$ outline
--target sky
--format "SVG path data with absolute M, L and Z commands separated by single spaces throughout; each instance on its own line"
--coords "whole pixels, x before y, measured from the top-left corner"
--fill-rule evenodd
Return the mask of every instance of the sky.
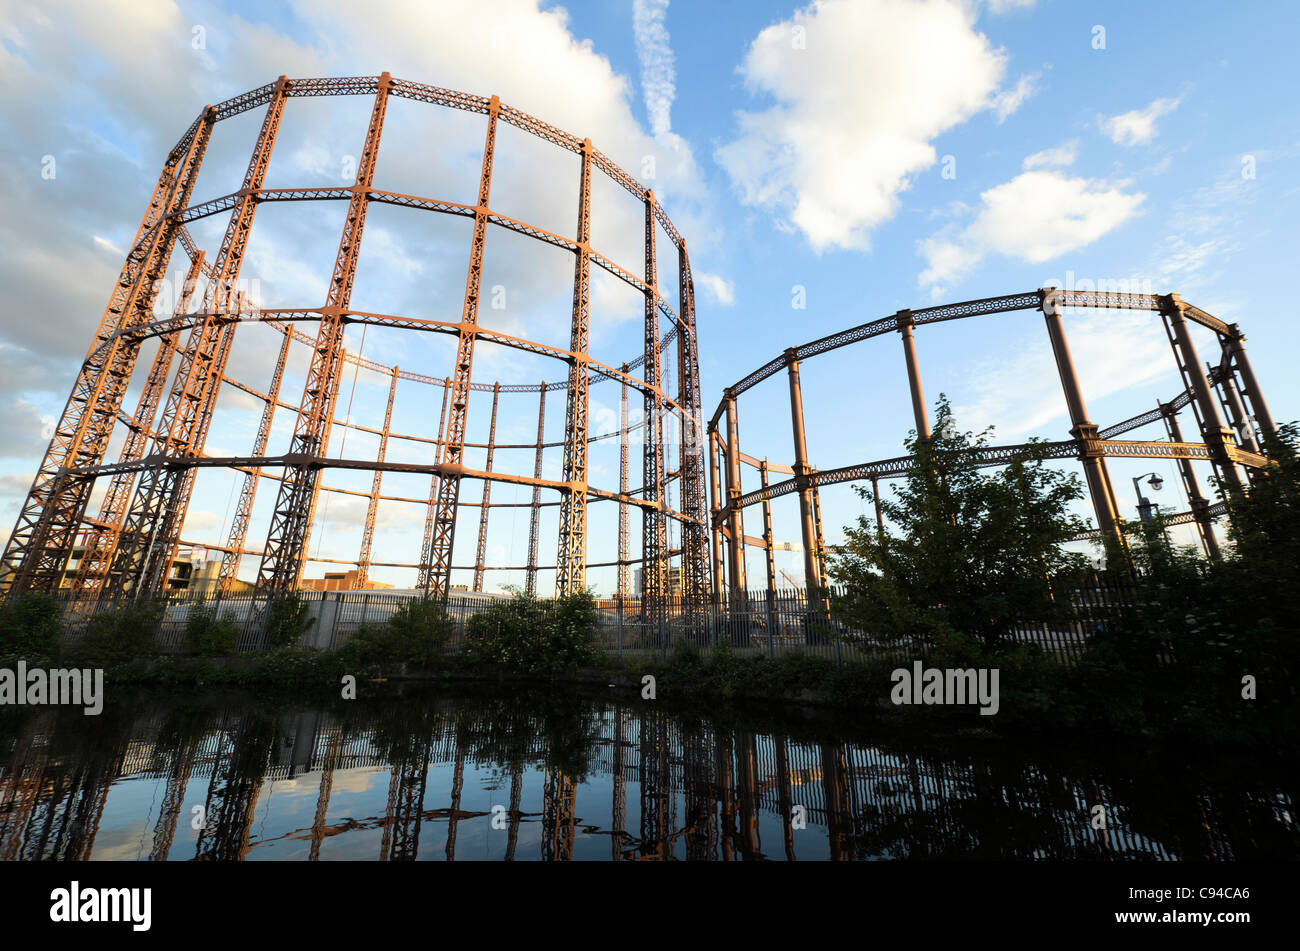
M 0 281 L 0 521 L 11 527 L 137 227 L 165 155 L 203 107 L 284 76 L 378 75 L 492 96 L 591 142 L 654 192 L 688 245 L 695 282 L 704 415 L 711 416 L 724 389 L 787 348 L 907 308 L 1034 290 L 1050 283 L 1172 292 L 1246 331 L 1250 356 L 1278 421 L 1300 417 L 1292 314 L 1275 289 L 1295 267 L 1294 217 L 1300 206 L 1300 119 L 1292 99 L 1300 74 L 1293 52 L 1300 10 L 1291 2 L 1069 3 L 1062 0 L 823 0 L 804 5 L 776 2 L 464 0 L 352 3 L 72 2 L 0 0 Z M 963 431 L 994 426 L 993 443 L 1068 438 L 1069 421 L 1040 313 L 1024 312 L 925 326 L 915 338 L 927 401 L 947 395 Z M 912 421 L 902 349 L 893 333 L 807 361 L 802 369 L 810 462 L 823 469 L 901 455 Z M 369 212 L 352 304 L 358 310 L 457 320 L 472 233 L 465 219 L 376 205 Z M 1152 313 L 1068 310 L 1063 317 L 1091 419 L 1103 427 L 1173 399 L 1181 385 L 1161 323 Z M 389 105 L 375 187 L 473 204 L 487 122 L 477 115 L 396 99 Z M 262 204 L 240 280 L 261 307 L 316 307 L 323 301 L 342 225 L 344 202 Z M 567 347 L 573 255 L 495 228 L 486 235 L 483 325 Z M 372 100 L 357 96 L 288 101 L 265 186 L 350 185 Z M 562 234 L 576 229 L 578 159 L 503 124 L 498 135 L 491 208 Z M 640 294 L 593 267 L 591 355 L 612 366 L 637 357 L 643 330 Z M 737 410 L 743 451 L 787 465 L 794 460 L 784 373 L 743 394 Z M 636 272 L 643 266 L 642 206 L 599 175 L 592 190 L 592 246 Z M 443 336 L 350 327 L 345 346 L 367 359 L 436 377 L 451 374 L 452 344 Z M 261 120 L 260 109 L 218 124 L 192 202 L 236 191 Z M 243 475 L 203 469 L 181 537 L 224 544 Z M 314 558 L 356 558 L 366 499 L 326 492 L 310 546 Z M 417 501 L 381 504 L 374 561 L 418 562 L 425 506 Z M 249 453 L 262 404 L 227 385 L 205 447 L 212 456 Z M 474 359 L 476 380 L 562 381 L 565 365 L 481 342 Z M 375 429 L 383 420 L 389 377 L 348 365 L 340 388 L 339 417 Z M 1136 517 L 1132 477 L 1158 472 L 1165 488 L 1143 491 L 1171 511 L 1188 508 L 1171 461 L 1109 460 L 1123 515 Z M 264 391 L 280 340 L 270 327 L 240 327 L 228 373 Z M 442 388 L 399 382 L 392 429 L 429 438 L 436 430 Z M 528 509 L 493 509 L 486 561 L 517 566 L 527 561 Z M 498 405 L 497 442 L 532 442 L 537 432 L 537 394 L 505 394 Z M 827 542 L 835 544 L 868 507 L 847 484 L 821 493 Z M 615 506 L 590 506 L 588 561 L 616 558 Z M 617 427 L 620 388 L 607 381 L 592 387 L 592 432 Z M 334 427 L 331 455 L 374 457 L 379 440 L 364 431 Z M 618 489 L 617 443 L 592 446 L 590 481 Z M 797 499 L 792 494 L 773 503 L 775 538 L 798 542 Z M 457 527 L 455 564 L 473 563 L 478 510 L 465 508 Z M 486 442 L 492 394 L 475 392 L 468 411 L 469 441 Z M 276 484 L 261 483 L 247 545 L 262 545 Z M 384 494 L 427 499 L 429 477 L 385 474 Z M 281 397 L 299 401 L 309 348 L 294 346 Z M 190 226 L 198 244 L 214 255 L 227 222 L 221 215 Z M 497 449 L 493 468 L 532 475 L 532 451 Z M 659 285 L 674 299 L 678 262 L 659 234 Z M 432 462 L 430 444 L 393 440 L 388 459 Z M 540 563 L 552 564 L 558 509 L 543 509 Z M 366 492 L 371 474 L 332 470 L 323 484 Z M 562 438 L 563 398 L 547 394 L 546 440 Z M 269 452 L 287 450 L 293 418 L 277 413 Z M 184 255 L 176 255 L 157 312 L 169 313 Z M 415 570 L 375 567 L 374 579 L 409 587 Z M 498 483 L 492 502 L 527 503 L 530 491 Z M 154 344 L 147 345 L 124 406 L 133 409 Z M 779 551 L 777 568 L 801 581 L 801 556 Z M 588 582 L 608 595 L 614 570 L 594 568 Z M 1202 361 L 1218 360 L 1209 332 L 1195 336 Z M 523 583 L 522 572 L 494 572 L 487 587 Z M 544 454 L 544 476 L 560 478 L 560 449 Z M 759 509 L 750 510 L 745 533 L 762 534 Z M 460 499 L 477 502 L 482 484 L 465 482 Z M 762 578 L 761 552 L 750 552 L 750 579 Z M 1159 424 L 1125 438 L 1165 438 Z M 346 566 L 311 563 L 305 577 Z M 1209 466 L 1195 467 L 1208 494 Z

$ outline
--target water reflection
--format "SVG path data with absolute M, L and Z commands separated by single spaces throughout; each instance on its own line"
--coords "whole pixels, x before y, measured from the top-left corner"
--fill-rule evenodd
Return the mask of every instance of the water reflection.
M 857 738 L 844 724 L 807 725 L 787 713 L 709 715 L 668 711 L 655 705 L 517 695 L 506 697 L 406 697 L 372 705 L 283 706 L 247 698 L 208 708 L 169 701 L 92 718 L 75 711 L 27 710 L 0 717 L 0 859 L 325 860 L 691 860 L 929 858 L 1171 859 L 1295 858 L 1300 852 L 1290 787 L 1232 764 L 1163 764 L 1146 759 L 1032 754 L 977 740 L 943 746 L 916 739 Z M 1105 807 L 1105 828 L 1096 828 L 1097 805 Z

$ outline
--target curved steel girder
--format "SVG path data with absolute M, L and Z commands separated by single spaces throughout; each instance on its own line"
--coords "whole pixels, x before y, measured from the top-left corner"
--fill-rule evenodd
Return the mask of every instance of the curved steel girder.
M 303 188 L 257 189 L 252 192 L 257 202 L 292 201 L 350 200 L 358 190 L 365 192 L 370 201 L 472 218 L 476 215 L 476 207 L 448 201 L 354 186 L 341 186 L 326 188 Z M 246 192 L 242 190 L 179 210 L 162 218 L 140 236 L 133 253 L 144 247 L 152 234 L 169 222 L 178 221 L 181 225 L 232 210 L 245 196 Z M 667 319 L 674 333 L 690 332 L 684 321 L 656 288 L 650 288 L 642 279 L 599 252 L 588 249 L 591 261 L 642 293 L 652 292 L 659 310 Z M 574 240 L 496 212 L 488 211 L 486 222 L 576 253 L 579 245 Z
M 211 314 L 202 311 L 119 329 L 104 339 L 88 359 L 92 359 L 101 351 L 106 351 L 118 337 L 125 337 L 138 341 L 164 334 L 190 329 Z M 321 308 L 291 308 L 272 310 L 253 310 L 249 315 L 221 313 L 231 322 L 247 319 L 272 323 L 280 321 L 320 320 Z M 677 316 L 656 291 L 660 311 L 675 324 L 660 340 L 660 352 L 666 351 L 678 335 Z M 421 329 L 429 329 L 438 325 L 453 328 L 447 332 L 457 332 L 458 324 L 385 315 L 368 315 L 390 321 L 390 325 L 401 326 L 400 321 L 411 321 L 422 325 Z M 553 350 L 540 345 L 522 346 L 506 343 L 520 349 L 531 349 L 539 354 L 564 358 L 569 355 L 568 351 Z M 538 392 L 541 384 L 501 384 L 503 392 Z M 444 384 L 444 380 L 401 371 L 398 377 L 422 382 Z M 382 372 L 389 372 L 390 368 L 349 354 L 347 362 L 359 363 Z M 618 267 L 593 251 L 589 256 L 602 266 Z M 631 370 L 641 366 L 646 358 L 642 355 L 626 364 Z M 546 385 L 547 389 L 567 389 L 567 379 Z M 594 383 L 617 378 L 597 371 Z M 493 384 L 471 384 L 471 389 L 491 391 Z M 366 320 L 348 319 L 359 312 L 344 313 L 345 322 L 362 323 Z M 337 191 L 350 195 L 352 189 L 323 189 L 317 191 Z M 312 339 L 295 335 L 299 342 L 313 344 Z M 480 329 L 480 337 L 494 332 Z M 527 344 L 521 338 L 507 338 Z
M 474 325 L 457 322 L 389 315 L 347 309 L 340 312 L 344 322 L 459 335 L 463 328 L 473 333 L 477 338 L 500 345 L 562 360 L 574 360 L 575 354 L 568 350 L 538 343 Z M 120 332 L 114 336 L 128 336 L 138 340 L 180 331 L 202 323 L 205 318 L 213 316 L 223 318 L 222 323 L 268 323 L 320 320 L 321 308 L 295 308 L 264 311 L 246 314 L 218 312 L 201 312 L 156 321 Z M 653 392 L 661 401 L 662 406 L 685 412 L 677 400 L 656 388 L 650 388 L 644 381 L 588 357 L 584 360 L 596 378 L 628 382 L 629 387 L 642 393 Z M 540 390 L 539 384 L 518 384 L 518 391 Z M 547 384 L 547 389 L 565 389 L 568 381 L 564 384 Z M 424 382 L 440 383 L 444 382 L 430 378 Z
M 1164 518 L 1164 525 L 1180 525 L 1194 522 L 1198 516 L 1192 511 L 1182 511 Z M 1216 502 L 1207 506 L 1206 513 L 1211 519 L 1222 517 L 1227 514 L 1227 505 L 1222 502 Z M 1093 541 L 1101 539 L 1101 531 L 1094 529 L 1089 531 L 1080 533 L 1072 538 L 1073 541 Z M 1124 522 L 1125 530 L 1130 532 L 1137 530 L 1142 522 Z
M 1005 465 L 1037 448 L 1049 459 L 1079 458 L 1086 447 L 1095 453 L 1109 457 L 1126 458 L 1178 458 L 1212 460 L 1210 450 L 1202 443 L 1147 442 L 1101 439 L 1085 443 L 1074 440 L 982 448 L 972 453 L 977 468 Z M 808 476 L 808 485 L 817 487 L 869 479 L 895 478 L 907 475 L 915 466 L 915 456 L 904 456 L 815 472 Z M 735 507 L 741 509 L 799 490 L 798 480 L 792 478 L 740 496 L 734 502 L 724 505 L 712 516 L 715 526 L 721 525 Z M 1237 449 L 1234 461 L 1245 466 L 1260 467 L 1267 465 L 1266 457 Z
M 342 469 L 425 474 L 531 486 L 569 492 L 584 488 L 575 483 L 473 469 L 449 463 L 406 463 L 360 459 L 346 459 L 290 453 L 273 456 L 222 457 L 200 456 L 166 456 L 155 453 L 139 459 L 67 471 L 70 478 L 81 480 L 129 472 L 138 472 L 148 468 L 189 469 L 206 468 L 258 469 L 292 467 L 321 469 Z M 659 508 L 665 516 L 680 521 L 692 521 L 686 515 L 666 506 L 661 507 L 644 499 L 586 485 L 585 492 L 589 499 L 615 501 L 643 508 Z
M 955 319 L 1025 310 L 1039 310 L 1049 289 L 1033 291 L 911 310 L 914 324 L 921 325 Z M 1160 295 L 1102 292 L 1088 292 L 1051 289 L 1061 307 L 1076 307 L 1160 311 Z M 802 360 L 895 330 L 898 326 L 898 315 L 891 315 L 840 331 L 793 348 L 794 359 Z M 744 377 L 729 389 L 736 396 L 787 367 L 788 357 L 783 353 Z M 1185 317 L 1224 336 L 1230 335 L 1228 324 L 1199 308 L 1185 304 Z M 712 416 L 711 424 L 716 426 L 724 411 L 725 399 Z
M 223 385 L 230 385 L 255 398 L 265 402 L 268 398 L 267 394 L 228 376 L 222 376 Z M 336 418 L 330 424 L 374 435 L 385 435 L 383 430 Z M 435 438 L 398 433 L 390 430 L 387 438 L 438 446 L 440 441 Z M 520 444 L 496 443 L 494 448 L 504 450 L 537 449 L 537 445 L 532 443 Z M 620 435 L 621 430 L 613 430 L 588 437 L 589 443 L 615 438 Z M 135 420 L 123 411 L 119 411 L 119 420 L 130 429 L 138 426 Z M 276 408 L 299 412 L 299 407 L 276 397 Z M 489 448 L 487 443 L 464 442 L 465 448 L 482 449 Z M 644 422 L 628 425 L 626 432 L 631 433 L 644 429 Z M 563 441 L 542 443 L 542 448 L 558 448 L 564 445 Z M 781 467 L 773 464 L 769 467 L 776 471 L 790 471 L 788 467 Z M 431 381 L 442 386 L 442 380 Z M 151 432 L 147 436 L 151 438 L 155 435 Z M 508 391 L 503 384 L 502 392 Z

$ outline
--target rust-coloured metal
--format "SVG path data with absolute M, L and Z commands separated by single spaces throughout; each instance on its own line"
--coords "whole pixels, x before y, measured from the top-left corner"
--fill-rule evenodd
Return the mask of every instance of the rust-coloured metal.
M 281 77 L 269 102 L 238 201 L 234 207 L 214 266 L 215 276 L 204 295 L 204 318 L 191 329 L 155 438 L 153 457 L 192 456 L 202 452 L 201 436 L 206 432 L 202 415 L 214 405 L 221 374 L 222 340 L 230 305 L 230 289 L 238 278 L 257 206 L 257 193 L 264 179 L 286 101 L 287 79 Z M 167 466 L 160 461 L 144 471 L 125 521 L 109 577 L 109 594 L 140 593 L 164 588 L 171 562 L 170 551 L 184 521 L 181 499 L 188 498 L 187 485 L 193 473 L 188 468 Z
M 562 480 L 570 485 L 561 495 L 556 587 L 558 595 L 564 596 L 585 590 L 586 533 L 587 509 L 586 501 L 589 397 L 590 374 L 586 363 L 589 332 L 590 275 L 590 209 L 592 145 L 584 139 L 582 151 L 570 345 L 572 355 L 566 401 L 566 422 Z
M 880 495 L 882 481 L 906 476 L 915 467 L 914 455 L 816 470 L 808 462 L 799 371 L 800 361 L 896 331 L 902 335 L 916 431 L 921 438 L 930 437 L 913 336 L 914 328 L 951 320 L 1029 310 L 1043 312 L 1072 426 L 1069 440 L 1041 443 L 1032 449 L 1054 459 L 1080 459 L 1099 526 L 1080 539 L 1120 538 L 1125 530 L 1105 462 L 1106 457 L 1176 460 L 1192 510 L 1169 516 L 1169 524 L 1195 523 L 1208 557 L 1220 557 L 1212 522 L 1227 511 L 1222 502 L 1210 504 L 1201 494 L 1191 466 L 1192 460 L 1208 460 L 1228 479 L 1239 478 L 1238 467 L 1255 474 L 1269 464 L 1258 437 L 1277 430 L 1244 351 L 1242 330 L 1172 295 L 1089 292 L 1044 288 L 1036 291 L 897 312 L 785 350 L 726 389 L 708 424 L 711 499 L 710 511 L 714 597 L 743 585 L 743 562 L 737 566 L 734 553 L 747 543 L 771 550 L 795 548 L 768 538 L 745 537 L 738 518 L 747 506 L 763 505 L 766 520 L 772 499 L 792 493 L 799 497 L 805 579 L 824 579 L 826 546 L 821 536 L 818 489 L 833 485 L 870 480 L 878 534 L 885 537 Z M 1184 383 L 1184 390 L 1155 409 L 1101 429 L 1090 421 L 1059 317 L 1062 308 L 1109 308 L 1143 311 L 1161 315 Z M 789 376 L 795 460 L 789 469 L 745 455 L 735 443 L 736 402 L 740 394 L 784 370 Z M 1201 369 L 1188 330 L 1194 322 L 1218 335 L 1223 361 L 1208 374 Z M 970 452 L 975 466 L 1002 466 L 1030 452 L 1030 445 L 987 446 Z M 1195 413 L 1205 442 L 1184 442 L 1175 414 L 1189 405 Z M 1115 436 L 1164 420 L 1169 440 L 1128 441 Z M 733 473 L 733 460 L 760 471 L 760 488 L 738 493 L 739 472 Z M 1218 389 L 1234 427 L 1223 425 L 1212 389 Z M 792 478 L 772 483 L 766 476 L 773 471 L 791 471 Z M 727 439 L 718 432 L 725 419 Z M 724 561 L 722 547 L 734 554 Z
M 660 399 L 662 395 L 658 328 L 656 235 L 655 202 L 653 191 L 646 189 L 645 194 L 645 339 L 644 362 L 647 387 L 644 391 L 644 418 L 646 450 L 643 456 L 643 495 L 648 505 L 642 509 L 642 595 L 643 613 L 652 627 L 660 620 L 666 596 L 667 579 L 662 563 L 667 547 L 666 526 L 663 516 L 664 484 L 663 434 Z
M 817 538 L 812 499 L 811 470 L 808 459 L 799 364 L 793 351 L 787 351 L 787 363 L 795 460 L 793 468 L 799 499 L 801 535 L 804 557 L 805 587 L 820 587 L 822 580 L 819 575 L 819 564 L 816 558 Z
M 119 540 L 122 522 L 135 482 L 135 473 L 120 473 L 113 477 L 100 509 L 98 521 L 87 534 L 78 568 L 72 584 L 73 594 L 83 597 L 93 597 L 99 594 L 105 580 L 105 573 Z M 176 339 L 173 333 L 162 337 L 140 397 L 137 409 L 119 457 L 122 462 L 140 459 L 148 442 L 176 349 Z M 191 262 L 174 310 L 177 316 L 185 313 L 193 297 L 205 260 L 204 252 L 199 252 Z
M 1233 457 L 1234 442 L 1231 430 L 1224 426 L 1206 374 L 1201 364 L 1187 326 L 1186 309 L 1178 294 L 1171 294 L 1161 299 L 1161 313 L 1167 322 L 1176 359 L 1189 391 L 1192 395 L 1204 442 L 1209 448 L 1217 475 L 1230 486 L 1241 488 L 1242 482 Z
M 341 376 L 344 329 L 343 312 L 349 307 L 369 201 L 367 191 L 372 185 L 392 79 L 386 72 L 378 80 L 375 98 L 331 279 L 324 304 L 291 445 L 294 452 L 307 456 L 325 455 Z M 284 471 L 258 573 L 258 587 L 273 591 L 288 591 L 298 586 L 309 535 L 319 469 L 294 466 Z
M 347 564 L 346 559 L 308 559 L 315 504 L 323 491 L 368 498 L 356 583 L 366 585 L 371 567 L 407 564 L 391 557 L 374 558 L 376 507 L 381 500 L 414 501 L 382 492 L 383 472 L 422 472 L 430 477 L 429 527 L 418 566 L 418 585 L 431 595 L 446 596 L 453 570 L 473 570 L 478 587 L 492 570 L 526 570 L 528 589 L 535 592 L 538 561 L 540 509 L 556 504 L 561 513 L 555 572 L 560 594 L 585 586 L 588 567 L 617 566 L 623 595 L 628 593 L 627 514 L 643 511 L 644 614 L 663 618 L 671 561 L 680 565 L 683 589 L 702 607 L 710 586 L 694 292 L 685 242 L 652 194 L 591 144 L 491 98 L 381 76 L 277 81 L 204 110 L 170 154 L 8 549 L 0 579 L 3 592 L 58 588 L 79 537 L 87 540 L 76 589 L 81 593 L 142 594 L 168 586 L 198 469 L 215 466 L 240 472 L 241 492 L 226 539 L 183 542 L 223 553 L 219 586 L 231 590 L 244 555 L 259 554 L 258 586 L 269 594 L 294 588 L 307 560 Z M 472 219 L 475 224 L 460 320 L 437 320 L 356 311 L 350 303 L 366 212 L 371 201 Z M 374 173 L 387 102 L 393 96 L 479 114 L 488 120 L 479 193 L 474 206 L 376 188 Z M 321 305 L 263 311 L 237 291 L 240 272 L 258 204 L 284 201 L 344 201 L 349 204 L 329 292 Z M 568 347 L 539 343 L 480 324 L 478 302 L 488 224 L 573 252 L 575 261 L 572 328 Z M 264 189 L 265 174 L 288 98 L 336 95 L 372 95 L 374 104 L 355 183 L 344 187 Z M 569 152 L 581 160 L 577 235 L 559 235 L 492 210 L 488 201 L 499 120 Z M 531 503 L 492 503 L 490 488 L 466 507 L 479 509 L 481 550 L 492 505 L 529 505 L 531 515 L 528 566 L 489 565 L 484 554 L 467 567 L 451 562 L 460 483 L 467 478 L 527 485 L 534 491 Z M 508 393 L 539 394 L 538 441 L 518 447 L 537 451 L 533 476 L 465 468 L 467 395 L 491 389 L 509 414 Z M 591 266 L 599 267 L 645 295 L 645 350 L 630 361 L 602 361 L 589 352 Z M 456 336 L 456 362 L 447 379 L 384 366 L 343 350 L 343 331 L 354 324 Z M 647 242 L 645 270 L 624 267 L 590 245 L 592 175 L 604 174 L 644 204 Z M 193 183 L 215 123 L 257 108 L 266 110 L 242 186 L 231 194 L 190 205 Z M 263 402 L 262 420 L 248 456 L 213 458 L 204 450 L 221 387 L 227 382 Z M 474 344 L 479 340 L 566 362 L 568 380 L 538 384 L 475 381 L 472 374 Z M 335 418 L 344 364 L 390 375 L 389 403 L 382 430 Z M 264 323 L 286 335 L 268 386 L 230 378 L 226 371 L 239 323 Z M 616 492 L 590 484 L 587 447 L 600 439 L 619 438 L 622 457 L 631 431 L 644 428 L 644 485 L 635 489 L 622 474 Z M 393 396 L 398 378 L 441 388 L 446 412 L 438 433 L 392 433 Z M 168 318 L 151 317 L 156 284 L 178 239 L 208 284 L 196 310 L 188 299 Z M 611 380 L 644 400 L 647 421 L 599 434 L 588 429 L 589 387 Z M 618 504 L 623 524 L 616 561 L 590 564 L 587 508 L 600 500 Z M 563 437 L 564 467 L 559 481 L 541 476 L 546 392 L 565 389 L 566 425 Z M 380 435 L 378 459 L 335 459 L 328 452 L 330 431 L 337 424 Z M 120 409 L 139 347 L 154 336 L 161 344 L 134 417 Z M 654 229 L 661 228 L 678 252 L 677 310 L 658 292 Z M 257 487 L 264 478 L 279 484 L 265 546 L 250 549 L 247 539 Z M 291 347 L 310 347 L 310 367 L 301 400 L 286 403 L 279 392 Z M 220 213 L 230 215 L 221 248 L 206 257 L 189 236 L 186 225 Z M 437 449 L 432 466 L 387 462 L 393 438 L 431 444 Z M 370 492 L 328 485 L 319 474 L 326 468 L 367 469 L 374 473 Z M 267 455 L 267 438 L 276 413 L 294 413 L 294 436 L 288 453 Z M 671 413 L 681 421 L 681 458 L 676 467 L 665 460 L 664 415 Z M 85 503 L 99 478 L 113 480 L 99 519 L 85 518 Z M 128 426 L 128 446 L 115 463 L 105 463 L 103 451 L 119 422 Z M 675 345 L 676 382 L 660 354 Z
M 629 574 L 629 516 L 628 506 L 620 503 L 618 510 L 618 565 L 615 597 L 621 602 L 626 600 L 630 595 Z M 629 396 L 627 382 L 621 385 L 619 442 L 620 450 L 620 466 L 619 489 L 620 494 L 626 496 L 629 492 L 628 428 L 629 416 Z M 622 368 L 624 374 L 629 371 L 626 363 Z
M 149 323 L 159 281 L 169 263 L 180 222 L 175 213 L 186 207 L 216 119 L 216 112 L 208 106 L 179 144 L 169 154 L 89 350 L 16 523 L 0 567 L 0 592 L 5 594 L 54 590 L 70 556 L 93 485 L 89 481 L 72 477 L 72 471 L 101 464 L 139 352 L 139 339 L 124 335 L 124 331 Z
M 1220 555 L 1207 500 L 1202 496 L 1198 481 L 1189 459 L 1179 457 L 1177 464 L 1180 475 L 1202 546 L 1210 560 L 1218 559 Z M 1161 403 L 1159 407 L 1171 442 L 1178 443 L 1184 442 L 1176 411 L 1172 404 Z
M 547 385 L 544 381 L 540 386 L 534 478 L 530 516 L 530 528 L 525 593 L 535 596 L 540 521 L 541 495 L 541 480 L 543 468 L 545 405 Z
M 472 591 L 482 591 L 486 556 L 487 537 L 490 506 L 490 491 L 492 483 L 490 479 L 484 480 L 480 507 L 480 520 L 476 554 L 474 581 Z M 487 453 L 485 467 L 488 472 L 492 472 L 498 407 L 500 392 L 499 384 L 494 386 Z
M 461 465 L 464 446 L 464 436 L 477 318 L 488 210 L 498 117 L 500 110 L 499 100 L 493 95 L 488 107 L 488 118 L 474 227 L 458 343 L 453 387 L 451 395 L 451 413 L 443 438 L 444 457 L 454 466 Z M 451 552 L 454 540 L 460 481 L 459 475 L 448 473 L 438 480 L 438 493 L 433 516 L 433 532 L 426 552 L 422 553 L 422 569 L 418 585 L 433 597 L 444 597 L 450 588 Z
M 221 592 L 230 592 L 236 578 L 261 471 L 257 469 L 250 469 L 245 475 L 227 543 L 228 548 L 222 560 L 218 582 Z M 293 337 L 286 327 L 251 455 L 258 456 L 265 454 L 290 347 Z

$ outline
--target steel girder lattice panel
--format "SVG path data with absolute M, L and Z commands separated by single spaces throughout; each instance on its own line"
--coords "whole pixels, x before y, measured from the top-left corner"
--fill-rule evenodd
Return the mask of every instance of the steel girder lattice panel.
M 6 594 L 71 587 L 81 596 L 126 596 L 165 588 L 179 550 L 192 545 L 220 553 L 219 589 L 238 585 L 241 560 L 261 591 L 297 588 L 309 560 L 351 564 L 357 587 L 378 567 L 409 569 L 426 594 L 446 597 L 455 571 L 472 575 L 476 589 L 493 570 L 522 570 L 533 592 L 539 572 L 553 570 L 560 595 L 586 588 L 591 545 L 606 545 L 624 598 L 630 564 L 640 566 L 645 583 L 642 611 L 662 615 L 668 577 L 681 576 L 686 600 L 703 608 L 710 584 L 694 296 L 685 242 L 654 195 L 590 142 L 488 96 L 478 96 L 385 75 L 278 80 L 203 110 L 169 154 L 5 553 L 0 583 Z M 424 317 L 356 310 L 352 303 L 369 207 L 374 204 L 465 219 L 470 235 L 459 313 Z M 241 269 L 261 204 L 337 201 L 346 211 L 325 298 L 265 310 L 242 294 Z M 452 198 L 386 190 L 379 164 L 389 103 L 395 99 L 475 117 L 486 126 L 476 195 Z M 352 182 L 330 187 L 264 187 L 282 117 L 295 114 L 294 100 L 335 96 L 364 96 L 372 103 Z M 481 303 L 496 231 L 509 231 L 569 259 L 573 300 L 564 337 L 547 343 L 524 335 Z M 576 205 L 563 228 L 526 221 L 492 194 L 500 128 L 576 161 Z M 192 189 L 216 123 L 261 110 L 261 125 L 239 191 L 191 204 Z M 591 353 L 593 265 L 644 299 L 644 328 L 632 353 Z M 455 347 L 447 366 L 390 366 L 344 348 L 346 331 L 369 328 L 437 335 Z M 618 260 L 592 236 L 595 175 L 644 208 L 627 232 L 646 245 L 646 261 Z M 331 492 L 365 499 L 361 545 L 353 558 L 312 558 L 310 536 Z M 196 539 L 187 517 L 198 471 L 229 469 L 236 485 L 221 538 Z M 260 406 L 245 456 L 210 451 L 206 441 L 224 384 Z M 398 562 L 386 555 L 376 516 L 380 501 L 423 505 L 425 530 L 419 562 Z M 508 348 L 566 365 L 540 382 L 489 379 L 475 369 L 479 344 Z M 489 513 L 504 505 L 528 510 L 527 564 L 494 564 L 487 541 Z M 388 410 L 371 427 L 352 420 L 341 384 L 360 369 L 384 375 Z M 275 362 L 260 380 L 231 369 L 240 326 L 252 323 L 273 331 Z M 635 393 L 645 415 L 594 431 L 590 388 L 610 382 L 611 401 Z M 189 261 L 184 290 L 170 314 L 154 316 L 155 295 L 178 244 Z M 587 464 L 590 445 L 616 439 L 621 462 L 618 481 L 600 485 Z M 399 433 L 393 428 L 398 388 L 420 388 L 421 429 Z M 203 249 L 187 227 L 218 215 L 228 216 L 220 245 Z M 619 509 L 608 539 L 592 537 L 588 506 L 610 501 Z M 654 248 L 666 240 L 663 250 L 680 264 L 676 294 L 661 290 Z M 492 395 L 486 443 L 472 435 L 473 393 Z M 372 454 L 347 454 L 336 430 L 366 432 Z M 387 486 L 384 473 L 428 480 L 419 498 Z M 370 490 L 331 484 L 334 470 L 371 472 Z M 550 559 L 538 514 L 551 506 L 560 516 Z M 429 448 L 425 462 L 402 461 L 392 449 L 401 440 Z M 456 549 L 460 509 L 470 509 L 479 533 Z M 627 455 L 641 447 L 643 484 L 629 485 Z M 664 433 L 674 419 L 682 435 L 679 458 L 670 458 Z M 563 460 L 558 475 L 544 476 L 543 454 L 549 447 Z M 153 338 L 158 348 L 150 364 L 137 373 L 136 355 Z M 269 525 L 256 524 L 258 490 L 272 504 Z M 293 426 L 287 452 L 273 449 L 275 427 Z M 628 545 L 628 521 L 643 523 L 640 555 Z M 545 423 L 546 406 L 565 408 L 563 431 Z M 117 425 L 127 432 L 116 459 L 105 458 Z M 99 481 L 109 490 L 92 515 L 87 504 Z M 527 502 L 490 488 L 495 483 L 524 488 Z M 141 389 L 134 408 L 121 405 L 133 380 Z M 528 186 L 540 193 L 555 183 L 539 179 Z M 482 488 L 462 494 L 465 480 Z

